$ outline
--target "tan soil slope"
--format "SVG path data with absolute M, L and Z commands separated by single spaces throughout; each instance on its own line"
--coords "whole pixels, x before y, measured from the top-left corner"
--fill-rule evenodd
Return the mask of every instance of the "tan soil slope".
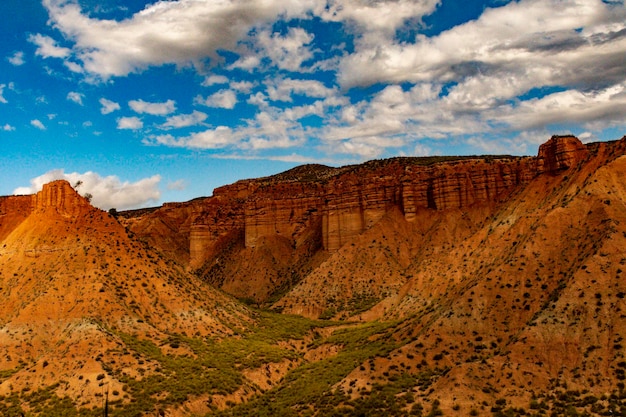
M 449 223 L 446 228 L 439 228 L 440 244 L 430 238 L 429 246 L 412 258 L 410 266 L 402 271 L 407 279 L 404 287 L 362 316 L 369 318 L 408 318 L 397 328 L 397 340 L 411 340 L 386 358 L 365 363 L 342 382 L 344 390 L 367 389 L 372 381 L 403 372 L 419 374 L 430 371 L 435 375 L 426 391 L 415 390 L 427 400 L 439 399 L 444 410 L 460 407 L 465 412 L 483 401 L 493 404 L 496 399 L 504 399 L 508 405 L 528 408 L 532 393 L 544 393 L 559 389 L 600 395 L 616 392 L 624 359 L 624 339 L 626 335 L 626 249 L 626 155 L 626 139 L 615 143 L 593 144 L 584 160 L 566 169 L 539 176 L 504 204 L 496 207 L 472 227 L 445 237 L 445 231 L 462 225 Z
M 64 381 L 57 389 L 58 394 L 91 400 L 105 381 L 113 388 L 119 388 L 102 367 L 106 360 L 118 368 L 136 369 L 138 359 L 125 347 L 117 332 L 128 333 L 160 343 L 170 334 L 229 335 L 233 326 L 240 326 L 249 320 L 247 313 L 233 301 L 202 283 L 171 262 L 165 260 L 139 242 L 129 238 L 124 229 L 112 216 L 93 207 L 66 182 L 61 181 L 47 184 L 33 199 L 32 213 L 3 239 L 0 251 L 0 344 L 0 369 L 11 376 L 0 383 L 0 394 L 4 395 L 22 388 L 34 389 Z M 95 375 L 108 376 L 97 384 Z

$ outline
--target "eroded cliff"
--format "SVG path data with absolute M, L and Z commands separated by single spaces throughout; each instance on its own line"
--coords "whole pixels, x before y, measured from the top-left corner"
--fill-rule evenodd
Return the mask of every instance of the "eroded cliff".
M 305 165 L 271 177 L 241 181 L 216 189 L 213 196 L 178 205 L 175 211 L 185 216 L 173 215 L 172 207 L 163 207 L 140 218 L 126 221 L 131 230 L 169 254 L 177 246 L 176 259 L 188 265 L 214 284 L 227 289 L 232 283 L 231 293 L 263 302 L 277 289 L 296 279 L 290 271 L 296 264 L 300 267 L 311 259 L 311 253 L 323 248 L 326 255 L 318 255 L 316 262 L 334 252 L 377 223 L 391 210 L 399 210 L 407 221 L 412 222 L 427 212 L 495 205 L 540 174 L 555 173 L 574 166 L 586 157 L 589 149 L 573 136 L 555 136 L 539 148 L 538 157 L 454 157 L 400 158 L 372 161 L 365 164 L 335 168 L 319 165 Z M 287 257 L 284 251 L 270 256 L 281 260 L 257 260 L 256 264 L 264 266 L 263 278 L 248 276 L 249 269 L 225 268 L 220 260 L 226 253 L 250 260 L 257 257 L 269 240 L 292 249 Z M 154 224 L 168 223 L 167 230 L 155 231 Z M 258 282 L 251 285 L 234 285 L 236 281 Z M 168 244 L 161 243 L 169 233 Z

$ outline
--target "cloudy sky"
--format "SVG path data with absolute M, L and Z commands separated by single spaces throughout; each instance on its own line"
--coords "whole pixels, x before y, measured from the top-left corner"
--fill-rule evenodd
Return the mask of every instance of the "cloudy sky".
M 399 155 L 416 156 L 439 154 L 536 154 L 537 146 L 554 134 L 574 133 L 585 141 L 618 139 L 626 133 L 626 11 L 622 0 L 172 0 L 1 0 L 0 9 L 0 195 L 35 192 L 45 182 L 58 178 L 84 182 L 80 190 L 94 194 L 94 204 L 104 209 L 140 207 L 210 195 L 215 187 L 241 179 L 278 173 L 299 164 L 315 162 L 334 166 Z

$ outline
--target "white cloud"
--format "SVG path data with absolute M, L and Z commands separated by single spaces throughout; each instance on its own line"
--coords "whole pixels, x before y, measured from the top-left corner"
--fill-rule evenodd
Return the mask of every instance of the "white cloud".
M 231 109 L 233 109 L 238 102 L 236 93 L 231 90 L 221 90 L 204 99 L 201 97 L 196 97 L 195 102 L 196 104 L 200 104 L 209 107 Z
M 5 131 L 14 131 L 15 129 L 16 128 L 8 124 L 4 124 L 6 125 L 2 126 L 2 130 Z
M 67 96 L 67 100 L 71 101 L 82 106 L 83 106 L 83 102 L 84 94 L 76 92 L 69 92 Z
M 257 43 L 267 57 L 279 68 L 291 71 L 298 71 L 304 62 L 308 61 L 314 56 L 308 45 L 314 40 L 313 36 L 301 28 L 290 28 L 288 32 L 284 37 L 276 33 L 271 34 L 267 31 L 261 32 L 257 37 Z
M 103 177 L 96 173 L 90 171 L 83 173 L 66 173 L 61 169 L 56 169 L 30 180 L 30 186 L 18 188 L 12 193 L 16 195 L 32 194 L 41 190 L 44 184 L 57 180 L 66 180 L 75 186 L 80 180 L 81 184 L 76 190 L 82 195 L 88 193 L 93 196 L 91 202 L 93 206 L 106 210 L 113 208 L 120 210 L 142 207 L 157 203 L 161 196 L 159 188 L 161 177 L 157 175 L 134 182 L 122 181 L 116 176 L 109 176 Z
M 167 185 L 167 189 L 173 191 L 182 191 L 186 189 L 187 187 L 187 183 L 185 180 L 181 179 L 180 180 L 169 182 Z
M 80 74 L 84 73 L 84 71 L 82 67 L 77 63 L 70 61 L 65 61 L 64 64 L 70 71 L 75 73 Z
M 203 76 L 202 86 L 220 89 L 197 97 L 193 103 L 215 108 L 244 110 L 246 104 L 257 107 L 255 116 L 247 115 L 237 125 L 215 127 L 187 136 L 164 135 L 147 138 L 146 143 L 198 149 L 234 149 L 253 153 L 257 150 L 297 146 L 310 141 L 331 153 L 352 153 L 366 159 L 392 152 L 423 153 L 431 149 L 420 144 L 424 137 L 436 152 L 435 140 L 461 136 L 477 149 L 495 149 L 488 136 L 493 134 L 513 136 L 513 129 L 539 130 L 558 123 L 578 124 L 579 130 L 596 134 L 592 122 L 623 126 L 626 73 L 626 9 L 620 4 L 599 0 L 519 0 L 485 11 L 477 18 L 433 36 L 417 35 L 405 36 L 421 26 L 421 18 L 433 12 L 441 0 L 266 0 L 262 1 L 230 0 L 211 2 L 196 0 L 158 1 L 123 21 L 99 20 L 82 12 L 76 0 L 43 0 L 53 26 L 64 34 L 62 45 L 71 45 L 71 51 L 43 34 L 30 36 L 40 55 L 61 57 L 67 67 L 104 80 L 162 64 L 197 65 L 201 73 L 221 65 L 216 72 L 237 68 L 248 69 L 256 80 L 236 78 L 240 72 Z M 316 49 L 327 42 L 302 28 L 272 24 L 278 20 L 321 18 L 324 22 L 343 22 L 343 30 L 353 34 L 354 53 L 348 53 L 345 45 L 334 45 L 329 52 Z M 155 104 L 136 99 L 128 104 L 136 113 L 170 117 L 158 127 L 165 129 L 203 125 L 208 117 L 205 113 L 177 114 L 175 101 Z M 317 70 L 334 72 L 339 87 L 328 87 L 320 81 L 296 78 L 321 78 Z M 374 85 L 358 102 L 340 94 L 353 87 Z M 144 125 L 138 117 L 118 119 L 118 128 L 137 129 Z M 103 114 L 121 109 L 118 104 L 101 100 Z M 223 58 L 223 49 L 240 56 L 229 66 Z M 298 71 L 301 75 L 286 75 Z
M 583 0 L 572 2 L 521 0 L 496 9 L 488 9 L 478 19 L 453 28 L 435 37 L 418 36 L 415 42 L 399 42 L 388 36 L 376 46 L 363 40 L 357 44 L 355 53 L 342 58 L 338 79 L 344 87 L 381 83 L 389 85 L 371 98 L 341 108 L 337 115 L 327 117 L 321 136 L 329 152 L 353 152 L 370 158 L 386 148 L 427 138 L 437 139 L 472 135 L 467 143 L 477 149 L 499 152 L 504 150 L 484 134 L 509 134 L 516 130 L 531 130 L 546 138 L 545 126 L 562 124 L 577 125 L 586 130 L 625 125 L 622 116 L 626 110 L 626 60 L 626 10 L 622 7 L 613 8 L 599 0 Z M 530 139 L 519 136 L 507 142 L 501 141 L 511 153 L 525 152 Z M 536 99 L 522 96 L 536 90 L 540 93 Z M 415 83 L 413 88 L 401 88 L 399 83 Z
M 150 66 L 172 63 L 181 65 L 200 64 L 206 57 L 218 59 L 217 50 L 234 50 L 239 41 L 245 37 L 253 27 L 271 22 L 279 16 L 287 19 L 303 15 L 314 6 L 316 0 L 268 0 L 260 2 L 241 0 L 210 2 L 193 0 L 163 1 L 147 5 L 145 9 L 122 21 L 104 20 L 89 17 L 76 2 L 62 0 L 42 0 L 54 26 L 73 42 L 73 53 L 82 63 L 85 70 L 104 79 L 140 71 Z
M 249 81 L 242 81 L 236 82 L 232 81 L 229 85 L 231 89 L 235 90 L 241 93 L 248 94 L 255 86 L 255 84 Z
M 109 114 L 115 111 L 120 110 L 120 105 L 117 103 L 112 101 L 105 98 L 101 98 L 99 101 L 102 106 L 100 112 L 104 115 Z
M 121 129 L 136 130 L 143 128 L 143 122 L 140 118 L 136 117 L 121 117 L 117 119 L 117 129 Z
M 378 82 L 463 81 L 479 74 L 513 79 L 529 77 L 532 85 L 552 85 L 556 82 L 571 84 L 584 82 L 591 72 L 602 67 L 610 70 L 609 77 L 622 77 L 626 64 L 615 63 L 616 54 L 623 54 L 626 41 L 625 37 L 618 34 L 626 27 L 623 21 L 626 15 L 623 8 L 613 8 L 599 0 L 582 0 L 575 2 L 563 2 L 556 0 L 522 0 L 494 9 L 487 9 L 478 19 L 455 27 L 431 39 L 419 34 L 414 43 L 401 43 L 391 40 L 373 45 L 361 45 L 357 52 L 341 61 L 339 79 L 343 86 L 372 84 Z
M 162 116 L 167 115 L 173 113 L 176 109 L 175 101 L 171 100 L 167 100 L 166 102 L 148 102 L 141 100 L 133 100 L 129 101 L 129 105 L 136 113 Z
M 284 79 L 270 82 L 267 89 L 268 97 L 274 101 L 292 102 L 292 95 L 298 95 L 316 98 L 320 98 L 329 97 L 337 93 L 335 90 L 327 87 L 319 81 L 315 80 Z
M 16 66 L 20 66 L 24 64 L 25 63 L 24 56 L 24 52 L 21 51 L 17 51 L 11 56 L 6 59 L 13 65 Z
M 207 76 L 204 80 L 201 85 L 206 87 L 214 85 L 225 84 L 229 82 L 228 78 L 222 75 L 210 75 L 212 76 Z
M 244 55 L 238 60 L 227 68 L 231 70 L 234 69 L 240 69 L 249 71 L 253 71 L 261 66 L 261 60 L 260 56 L 256 55 L 259 52 L 249 52 L 255 55 Z
M 0 84 L 0 103 L 7 104 L 8 102 L 3 96 L 3 91 L 6 86 L 5 84 Z
M 489 112 L 487 116 L 505 123 L 512 129 L 519 130 L 535 129 L 551 124 L 571 122 L 582 124 L 599 120 L 603 120 L 605 124 L 608 122 L 623 123 L 623 116 L 626 112 L 626 82 L 620 85 L 615 85 L 599 91 L 583 92 L 571 90 L 551 94 L 541 98 L 532 99 L 513 105 L 504 106 Z
M 233 128 L 226 126 L 220 126 L 182 137 L 178 137 L 170 134 L 150 137 L 144 140 L 144 144 L 195 149 L 237 149 L 252 152 L 271 149 L 283 149 L 296 147 L 304 145 L 310 136 L 318 133 L 302 126 L 298 121 L 304 117 L 313 115 L 323 117 L 327 109 L 340 103 L 346 105 L 347 99 L 332 97 L 318 100 L 310 104 L 288 108 L 271 107 L 257 94 L 254 102 L 261 104 L 261 109 L 253 119 L 246 121 L 243 125 Z
M 34 127 L 40 130 L 46 130 L 46 128 L 44 124 L 39 120 L 37 119 L 35 119 L 30 121 L 30 124 Z
M 71 50 L 68 48 L 58 46 L 56 41 L 51 37 L 39 34 L 29 35 L 29 41 L 37 46 L 35 54 L 41 56 L 44 58 L 68 58 L 71 54 Z
M 176 147 L 196 149 L 219 149 L 228 147 L 238 140 L 233 136 L 233 132 L 229 127 L 223 126 L 218 126 L 217 128 L 208 130 L 190 135 L 182 138 L 177 138 L 171 135 L 165 135 L 155 136 L 145 140 L 144 143 L 152 145 L 163 145 L 171 147 Z
M 416 20 L 432 13 L 440 2 L 440 0 L 424 0 L 420 1 L 410 0 L 380 0 L 376 1 L 366 0 L 328 0 L 327 5 L 320 13 L 323 18 L 332 21 L 347 21 L 357 26 L 359 31 L 367 34 L 373 31 L 382 32 L 389 37 L 409 19 Z
M 208 117 L 208 115 L 202 112 L 197 111 L 193 111 L 193 113 L 189 114 L 176 115 L 168 117 L 165 123 L 160 126 L 163 128 L 180 128 L 194 126 L 200 124 L 205 121 Z

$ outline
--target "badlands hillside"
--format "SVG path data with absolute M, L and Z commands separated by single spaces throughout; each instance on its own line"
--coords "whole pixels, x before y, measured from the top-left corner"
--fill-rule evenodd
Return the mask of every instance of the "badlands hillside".
M 584 145 L 574 136 L 554 136 L 539 148 L 537 157 L 493 157 L 397 158 L 338 168 L 310 164 L 270 177 L 242 181 L 216 189 L 211 197 L 118 214 L 117 218 L 94 208 L 67 182 L 54 182 L 34 196 L 0 197 L 0 415 L 179 416 L 206 415 L 258 416 L 559 415 L 625 415 L 626 345 L 626 139 Z

